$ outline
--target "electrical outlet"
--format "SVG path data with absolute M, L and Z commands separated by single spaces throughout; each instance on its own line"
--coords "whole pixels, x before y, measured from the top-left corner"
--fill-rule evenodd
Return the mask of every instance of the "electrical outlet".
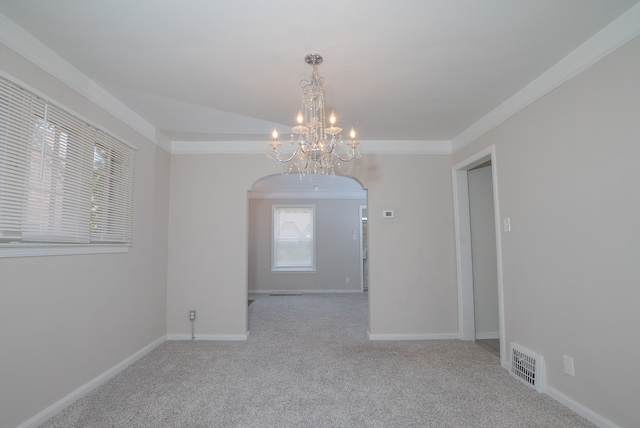
M 345 283 L 349 284 L 348 283 L 350 282 L 350 280 L 349 276 L 346 276 L 345 279 Z
M 195 321 L 196 317 L 196 312 L 195 310 L 191 310 L 189 313 L 189 317 L 190 321 Z
M 574 362 L 573 358 L 570 357 L 566 355 L 563 355 L 564 371 L 567 374 L 575 378 Z

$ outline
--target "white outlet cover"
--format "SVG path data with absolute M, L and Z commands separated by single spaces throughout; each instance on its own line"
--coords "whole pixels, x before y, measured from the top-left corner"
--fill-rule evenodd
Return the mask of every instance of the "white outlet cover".
M 394 216 L 394 211 L 392 210 L 384 210 L 383 213 L 383 218 L 393 218 Z

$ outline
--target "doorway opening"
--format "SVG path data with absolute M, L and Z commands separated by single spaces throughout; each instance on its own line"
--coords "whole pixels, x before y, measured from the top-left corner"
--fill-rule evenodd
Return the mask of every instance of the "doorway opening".
M 486 163 L 490 169 L 493 200 L 488 202 L 493 204 L 493 226 L 495 237 L 495 278 L 497 285 L 498 331 L 501 363 L 504 367 L 508 366 L 505 337 L 503 286 L 502 275 L 501 238 L 500 219 L 498 199 L 497 172 L 497 165 L 495 155 L 495 147 L 492 146 L 453 166 L 454 204 L 458 292 L 459 338 L 463 340 L 476 340 L 476 321 L 474 291 L 474 271 L 472 237 L 472 212 L 470 198 L 469 172 Z
M 355 178 L 341 176 L 320 176 L 309 179 L 293 175 L 276 174 L 260 178 L 254 183 L 248 193 L 247 202 L 248 241 L 247 246 L 247 299 L 312 294 L 332 294 L 363 293 L 368 276 L 368 267 L 366 262 L 368 229 L 363 222 L 363 211 L 366 218 L 367 192 Z M 308 226 L 299 217 L 274 216 L 274 212 L 297 213 L 301 206 L 313 212 L 312 221 Z M 308 260 L 304 269 L 295 264 L 300 260 Z M 280 257 L 274 260 L 274 253 Z

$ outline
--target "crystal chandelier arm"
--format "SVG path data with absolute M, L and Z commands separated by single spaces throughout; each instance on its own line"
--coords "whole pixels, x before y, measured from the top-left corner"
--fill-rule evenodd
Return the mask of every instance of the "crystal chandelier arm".
M 279 162 L 281 163 L 285 163 L 289 162 L 294 159 L 294 158 L 298 153 L 301 149 L 301 148 L 299 145 L 290 157 L 285 159 L 280 157 L 280 153 L 274 149 L 274 154 L 273 158 Z
M 356 149 L 354 148 L 350 148 L 349 152 L 346 158 L 342 158 L 337 152 L 333 154 L 335 155 L 334 156 L 343 162 L 348 162 L 352 160 L 353 160 L 356 155 Z
M 327 144 L 328 148 L 324 151 L 328 154 L 333 154 L 335 150 L 336 146 L 336 144 L 334 143 L 331 143 Z
M 348 162 L 354 159 L 354 157 L 360 157 L 357 150 L 361 143 L 361 141 L 356 140 L 356 132 L 352 127 L 350 134 L 351 140 L 346 143 L 350 148 L 346 158 L 340 157 L 336 151 L 335 155 L 340 161 L 344 162 Z

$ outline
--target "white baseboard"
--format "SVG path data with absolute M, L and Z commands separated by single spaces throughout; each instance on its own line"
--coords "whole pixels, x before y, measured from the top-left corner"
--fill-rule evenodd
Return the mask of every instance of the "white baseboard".
M 166 336 L 163 336 L 135 353 L 100 375 L 71 393 L 20 425 L 16 428 L 36 428 L 59 413 L 65 408 L 95 389 L 121 372 L 130 365 L 141 358 L 166 341 Z
M 498 339 L 501 337 L 500 336 L 499 332 L 476 332 L 475 338 L 480 340 L 485 339 Z
M 415 341 L 420 340 L 444 340 L 459 339 L 459 333 L 437 334 L 374 334 L 368 333 L 369 339 L 373 341 L 376 340 L 384 341 L 399 340 Z
M 543 392 L 584 418 L 588 420 L 599 428 L 620 428 L 617 425 L 579 403 L 555 389 L 551 387 L 547 387 Z
M 248 337 L 248 333 L 244 334 L 236 335 L 224 335 L 226 334 L 212 335 L 196 334 L 193 340 L 191 334 L 171 334 L 167 336 L 167 340 L 184 341 L 184 340 L 207 341 L 246 341 Z
M 324 290 L 248 290 L 248 294 L 325 294 L 348 293 L 363 293 L 363 291 L 359 289 L 353 289 L 349 290 L 341 289 L 326 289 Z
M 542 392 L 589 421 L 600 428 L 620 428 L 619 426 L 608 420 L 595 412 L 555 389 L 547 385 Z M 509 374 L 511 369 L 510 364 L 510 359 L 506 361 L 501 361 L 501 365 Z

